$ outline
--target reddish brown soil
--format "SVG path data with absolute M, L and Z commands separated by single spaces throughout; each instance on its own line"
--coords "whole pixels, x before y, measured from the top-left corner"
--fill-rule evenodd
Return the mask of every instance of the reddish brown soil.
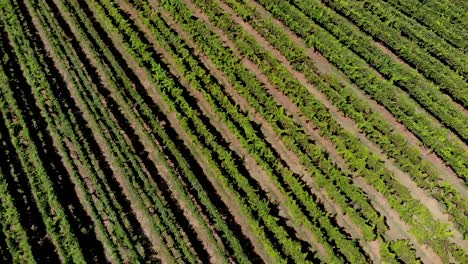
M 151 82 L 145 71 L 134 63 L 128 55 L 122 52 L 129 65 L 146 88 L 149 95 L 156 103 L 166 115 L 170 124 L 176 131 L 180 137 L 187 145 L 191 151 L 194 151 L 195 157 L 206 174 L 213 176 L 209 179 L 215 187 L 218 193 L 221 197 L 224 203 L 229 206 L 236 222 L 240 225 L 243 231 L 252 242 L 256 249 L 256 253 L 264 259 L 264 261 L 268 263 L 269 259 L 264 253 L 265 251 L 262 247 L 261 243 L 259 243 L 251 230 L 247 220 L 240 212 L 240 208 L 230 197 L 224 190 L 221 183 L 217 181 L 208 163 L 200 153 L 201 152 L 200 148 L 193 143 L 188 136 L 182 129 L 174 112 L 170 112 L 169 108 L 165 103 L 163 99 L 152 86 Z M 114 40 L 115 42 L 120 44 L 119 41 Z
M 190 3 L 188 3 L 187 6 L 194 10 L 194 13 L 206 22 L 210 27 L 216 31 L 225 42 L 225 44 L 231 48 L 236 54 L 239 54 L 232 43 L 231 43 L 226 35 L 218 30 L 212 25 L 208 21 L 208 20 L 204 14 Z M 355 227 L 347 216 L 343 216 L 339 207 L 332 203 L 328 203 L 328 207 L 333 204 L 335 210 L 330 211 L 337 211 L 340 216 L 339 223 L 347 226 L 351 234 L 355 237 L 361 235 L 359 229 Z M 287 163 L 296 163 L 290 166 L 295 172 L 297 168 L 301 168 L 299 174 L 305 174 L 304 171 L 305 171 L 299 163 L 298 159 L 294 153 L 287 151 L 285 146 L 281 146 L 279 153 L 287 153 L 282 155 Z M 272 129 L 266 121 L 256 115 L 255 120 L 259 119 L 261 122 L 263 130 L 268 130 L 273 135 L 272 140 L 266 139 L 273 145 L 282 145 L 282 143 L 277 137 L 272 130 Z M 245 100 L 240 96 L 233 91 L 229 84 L 224 87 L 231 95 L 243 108 L 250 112 L 255 112 L 255 110 L 249 109 Z M 265 81 L 266 77 L 257 69 L 253 63 L 244 58 L 243 63 L 247 64 L 249 69 L 254 71 L 257 76 L 261 76 L 260 80 Z M 325 191 L 321 190 L 319 196 L 320 197 L 326 197 Z M 307 179 L 310 184 L 310 177 L 303 177 Z M 283 96 L 283 100 L 289 100 L 288 98 Z M 288 102 L 287 104 L 292 105 L 292 102 Z M 290 162 L 294 159 L 297 160 L 294 162 Z M 278 152 L 278 147 L 274 147 Z M 228 82 L 227 80 L 223 80 L 223 82 Z M 329 201 L 329 198 L 325 199 Z M 269 133 L 264 133 L 267 135 Z

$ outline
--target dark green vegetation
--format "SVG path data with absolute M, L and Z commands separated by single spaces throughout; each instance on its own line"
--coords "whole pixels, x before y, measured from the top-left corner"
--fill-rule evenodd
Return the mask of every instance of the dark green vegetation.
M 468 263 L 468 111 L 468 7 L 461 1 L 243 0 L 0 0 L 0 256 L 3 263 L 382 263 Z

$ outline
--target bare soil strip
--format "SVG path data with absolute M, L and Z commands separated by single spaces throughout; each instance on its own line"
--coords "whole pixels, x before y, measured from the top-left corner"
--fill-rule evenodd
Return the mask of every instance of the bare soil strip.
M 172 183 L 168 175 L 169 172 L 167 167 L 162 164 L 164 164 L 156 155 L 151 147 L 152 143 L 147 138 L 144 133 L 145 128 L 139 125 L 135 118 L 130 113 L 131 109 L 125 106 L 124 114 L 132 127 L 135 131 L 142 146 L 145 146 L 145 151 L 157 170 L 159 176 L 161 176 L 167 184 L 179 206 L 184 216 L 189 222 L 192 229 L 196 231 L 199 238 L 204 244 L 205 248 L 213 259 L 214 262 L 220 263 L 220 256 L 216 255 L 213 245 L 208 243 L 208 236 L 206 232 L 202 227 L 202 225 L 196 217 L 192 213 L 184 201 L 181 194 L 177 192 L 173 182 Z M 120 101 L 114 91 L 110 91 L 112 96 L 122 107 L 126 104 Z M 107 82 L 106 77 L 101 73 L 100 75 L 101 79 Z
M 182 194 L 175 191 L 176 189 L 175 185 L 170 179 L 168 175 L 169 173 L 168 169 L 161 160 L 157 157 L 152 148 L 153 143 L 149 141 L 145 135 L 144 131 L 149 129 L 140 125 L 130 113 L 133 109 L 129 108 L 125 103 L 119 100 L 115 92 L 112 89 L 111 93 L 115 100 L 119 101 L 119 105 L 125 107 L 124 114 L 132 127 L 135 131 L 142 146 L 144 146 L 148 155 L 158 172 L 158 175 L 162 177 L 167 184 L 179 206 L 182 210 L 185 217 L 189 222 L 191 226 L 197 233 L 205 248 L 211 257 L 213 262 L 220 263 L 222 262 L 221 257 L 215 253 L 214 245 L 209 243 L 208 235 L 200 222 L 189 209 L 187 204 L 183 201 Z M 109 82 L 109 81 L 102 72 L 99 72 L 101 79 L 105 82 Z M 159 143 L 155 143 L 160 147 Z
M 329 140 L 322 138 L 319 135 L 315 127 L 302 117 L 299 110 L 289 99 L 274 88 L 268 81 L 266 77 L 252 62 L 245 58 L 244 57 L 243 62 L 250 70 L 254 71 L 259 78 L 276 98 L 279 102 L 294 114 L 295 118 L 299 119 L 302 126 L 306 128 L 307 132 L 314 138 L 318 138 L 320 143 L 335 159 L 342 169 L 347 170 L 345 162 L 337 153 L 333 145 Z M 375 259 L 378 259 L 380 254 L 380 248 L 376 247 L 375 245 L 378 241 L 374 241 L 368 244 L 370 246 L 364 249 Z M 225 34 L 216 29 L 211 25 L 212 29 L 221 36 L 226 45 L 230 47 L 239 57 L 240 53 L 235 47 Z M 207 19 L 200 10 L 196 10 L 195 15 L 204 19 L 207 24 L 210 24 Z M 404 230 L 399 234 L 402 238 L 413 237 L 407 234 Z M 401 230 L 404 223 L 400 221 L 401 222 L 396 222 L 396 226 Z M 290 161 L 290 157 L 294 157 L 294 154 L 288 153 L 286 161 Z M 321 191 L 324 197 L 326 197 L 326 192 L 322 189 Z M 236 101 L 241 102 L 238 98 L 240 96 L 236 96 Z M 416 243 L 416 239 L 412 238 L 413 243 Z M 427 253 L 421 252 L 418 254 L 429 254 Z M 382 208 L 378 211 L 382 212 Z
M 385 120 L 389 122 L 394 130 L 405 137 L 406 140 L 413 146 L 418 148 L 423 155 L 423 157 L 433 165 L 437 170 L 439 174 L 443 176 L 443 178 L 451 183 L 453 187 L 463 195 L 468 197 L 468 189 L 464 183 L 455 173 L 450 167 L 446 165 L 444 161 L 439 157 L 430 149 L 423 145 L 423 143 L 410 131 L 402 124 L 384 107 L 366 95 L 342 73 L 332 65 L 328 64 L 328 68 L 327 73 L 338 77 L 342 83 L 352 88 L 355 93 L 359 98 L 368 102 L 370 106 L 378 112 Z M 324 65 L 328 63 L 324 57 L 309 49 L 309 57 L 314 57 Z
M 87 173 L 83 165 L 77 156 L 72 154 L 76 151 L 74 147 L 71 142 L 67 141 L 65 143 L 67 147 L 70 151 L 72 157 L 78 169 L 80 176 L 82 177 L 89 192 L 91 195 L 94 191 L 92 184 L 87 177 Z M 72 177 L 72 180 L 75 185 L 75 190 L 81 203 L 88 213 L 91 209 L 86 205 L 84 195 L 76 186 L 78 184 L 74 182 Z M 106 257 L 109 262 L 113 263 L 116 261 L 112 257 L 111 253 L 108 248 L 104 247 Z M 96 225 L 94 232 L 99 241 L 102 241 L 102 237 L 98 231 Z M 65 162 L 63 163 L 67 170 L 70 175 L 72 172 L 72 168 Z M 103 219 L 103 223 L 108 230 L 110 227 L 106 225 L 106 219 Z M 93 200 L 96 197 L 93 195 Z M 55 145 L 56 149 L 58 147 Z
M 416 254 L 425 263 L 442 263 L 440 257 L 428 246 L 419 242 L 410 232 L 411 227 L 402 221 L 397 211 L 393 209 L 385 197 L 358 175 L 350 171 L 344 158 L 340 155 L 332 141 L 320 135 L 320 131 L 291 100 L 273 85 L 258 65 L 245 57 L 226 33 L 216 27 L 203 12 L 190 0 L 183 0 L 196 17 L 204 21 L 233 52 L 247 69 L 255 73 L 270 95 L 293 116 L 296 123 L 328 154 L 340 169 L 355 176 L 351 181 L 368 195 L 374 208 L 385 217 L 389 229 L 384 239 L 409 239 L 416 249 Z M 301 177 L 318 200 L 332 216 L 354 239 L 358 239 L 361 246 L 373 262 L 381 262 L 380 241 L 362 241 L 360 229 L 329 196 L 325 190 L 318 187 L 310 173 L 301 163 L 297 155 L 286 147 L 269 123 L 235 90 L 225 74 L 216 67 L 199 49 L 182 27 L 175 22 L 169 13 L 159 7 L 156 0 L 151 0 L 151 4 L 192 49 L 195 57 L 223 87 L 228 94 L 260 129 L 266 141 L 279 155 L 289 169 Z M 229 145 L 229 149 L 241 157 L 252 179 L 258 182 L 270 201 L 278 205 L 280 217 L 285 219 L 287 227 L 293 229 L 298 240 L 307 242 L 312 250 L 326 257 L 326 252 L 308 229 L 296 223 L 287 205 L 287 198 L 273 183 L 263 168 L 255 160 L 213 109 L 202 93 L 196 90 L 178 70 L 173 57 L 158 44 L 157 40 L 139 18 L 137 12 L 127 0 L 117 0 L 118 5 L 138 27 L 172 73 L 188 91 L 203 115 Z M 443 205 L 431 196 L 429 192 L 417 186 L 409 174 L 405 172 L 360 130 L 353 120 L 347 117 L 320 91 L 311 84 L 303 74 L 295 70 L 287 58 L 250 25 L 241 18 L 222 0 L 217 0 L 219 6 L 250 34 L 264 49 L 272 54 L 313 96 L 321 101 L 342 128 L 360 139 L 361 143 L 380 158 L 398 181 L 410 191 L 412 197 L 428 208 L 434 219 L 449 225 L 449 229 L 455 236 L 449 240 L 467 249 L 468 242 L 453 224 Z M 166 182 L 170 197 L 179 211 L 174 215 L 182 215 L 209 256 L 211 263 L 221 263 L 225 260 L 216 250 L 209 237 L 209 232 L 213 233 L 217 241 L 222 244 L 221 234 L 217 233 L 214 227 L 208 225 L 209 230 L 204 229 L 202 222 L 193 213 L 178 191 L 162 159 L 156 155 L 153 146 L 163 149 L 159 142 L 153 141 L 146 136 L 151 128 L 141 125 L 132 111 L 137 111 L 122 101 L 114 89 L 107 89 L 110 97 L 118 103 L 119 114 L 125 117 L 135 134 L 121 131 L 126 143 L 131 147 L 136 142 L 144 148 L 140 152 L 148 156 L 148 161 L 155 167 L 148 167 L 139 155 L 137 161 L 146 175 L 157 175 L 162 178 L 156 181 Z M 253 250 L 266 264 L 273 261 L 267 253 L 251 228 L 247 217 L 243 215 L 240 206 L 231 198 L 230 194 L 216 178 L 215 173 L 202 153 L 201 146 L 194 143 L 164 99 L 156 90 L 146 70 L 138 65 L 132 56 L 128 54 L 116 32 L 109 35 L 113 45 L 156 105 L 167 118 L 168 122 L 193 155 L 224 204 L 229 208 L 235 222 L 253 246 Z M 342 83 L 352 88 L 356 95 L 367 102 L 389 122 L 391 126 L 424 154 L 424 158 L 435 166 L 442 178 L 450 183 L 464 197 L 468 197 L 468 188 L 450 167 L 426 146 L 385 108 L 365 94 L 323 56 L 305 45 L 304 41 L 255 1 L 249 1 L 248 5 L 255 7 L 260 13 L 281 27 L 291 38 L 298 47 L 304 48 L 322 73 L 338 77 Z M 100 132 L 95 132 L 93 137 L 130 204 L 132 210 L 157 255 L 164 263 L 168 263 L 174 242 L 167 233 L 162 240 L 155 234 L 145 207 L 139 204 L 123 169 L 118 164 L 114 151 L 107 146 L 105 136 Z M 31 16 L 40 38 L 64 81 L 70 94 L 91 129 L 101 131 L 99 124 L 80 96 L 73 79 L 61 65 L 44 30 L 39 24 L 37 17 Z M 68 139 L 65 143 L 89 192 L 92 193 L 94 189 L 86 174 L 86 170 L 76 153 L 74 146 Z M 101 81 L 108 88 L 112 81 L 106 76 L 91 52 L 79 41 L 91 65 L 95 67 Z M 49 0 L 55 4 L 75 36 L 79 37 L 69 15 L 55 0 Z M 91 209 L 85 206 L 84 195 L 72 179 L 77 197 L 88 215 Z M 377 46 L 399 63 L 407 64 L 380 43 L 374 42 Z M 186 243 L 190 242 L 190 236 L 182 230 L 181 235 Z M 416 111 L 426 113 L 432 118 L 431 114 L 417 104 Z M 188 193 L 197 208 L 203 211 L 196 199 Z M 114 261 L 106 248 L 105 256 L 110 263 Z M 71 175 L 72 168 L 62 161 L 66 170 Z M 108 110 L 113 121 L 118 122 L 112 110 Z M 58 149 L 57 138 L 52 137 L 54 148 Z M 95 237 L 102 242 L 99 232 L 94 229 Z M 162 190 L 156 189 L 158 196 L 165 197 Z M 107 229 L 111 229 L 106 219 L 102 219 Z M 164 238 L 167 242 L 169 250 L 163 248 Z M 202 214 L 203 221 L 208 222 L 208 216 Z M 398 94 L 409 96 L 406 92 L 399 90 Z M 449 137 L 461 139 L 451 132 Z M 64 160 L 64 153 L 59 152 L 60 157 Z M 87 6 L 88 0 L 80 2 Z M 463 113 L 468 114 L 468 110 L 463 108 Z M 463 141 L 466 151 L 468 145 Z M 33 8 L 27 4 L 28 9 Z
M 269 255 L 265 254 L 265 249 L 262 244 L 256 237 L 248 221 L 242 213 L 239 205 L 232 199 L 231 194 L 226 191 L 220 182 L 216 179 L 214 171 L 210 167 L 209 163 L 205 159 L 198 145 L 197 145 L 182 131 L 180 127 L 174 127 L 184 141 L 188 148 L 193 154 L 206 175 L 209 176 L 209 180 L 211 184 L 215 187 L 217 193 L 220 197 L 224 204 L 226 204 L 234 218 L 235 222 L 241 227 L 243 233 L 252 243 L 254 247 L 255 253 L 261 257 L 263 263 L 273 263 L 273 259 Z M 171 124 L 179 124 L 174 113 L 170 119 Z
M 221 7 L 228 13 L 232 15 L 236 22 L 243 26 L 246 30 L 254 36 L 262 46 L 276 56 L 288 70 L 297 79 L 315 96 L 321 100 L 335 118 L 347 131 L 351 132 L 356 136 L 375 153 L 381 153 L 381 157 L 385 162 L 387 167 L 396 175 L 398 180 L 405 185 L 409 186 L 414 198 L 418 199 L 421 203 L 427 206 L 435 218 L 451 225 L 451 229 L 455 234 L 455 240 L 460 244 L 465 244 L 462 234 L 456 230 L 452 223 L 448 220 L 448 215 L 443 212 L 444 210 L 442 205 L 436 200 L 430 197 L 425 190 L 417 187 L 408 174 L 402 171 L 384 154 L 382 152 L 378 146 L 368 140 L 364 134 L 360 133 L 357 127 L 351 119 L 346 117 L 327 100 L 326 96 L 309 84 L 303 74 L 293 70 L 286 58 L 277 50 L 273 47 L 248 24 L 244 22 L 241 18 L 235 15 L 233 10 L 225 4 L 221 4 Z M 457 189 L 461 191 L 462 195 L 468 194 L 468 191 L 452 171 L 446 167 L 448 172 L 452 172 L 451 178 Z M 438 165 L 445 165 L 442 161 L 433 154 L 431 155 L 436 158 L 433 162 L 438 162 Z M 326 64 L 326 60 L 322 57 L 321 62 Z M 327 68 L 332 69 L 333 66 L 329 65 Z
M 207 60 L 202 58 L 201 60 L 220 81 L 228 94 L 236 101 L 244 112 L 249 113 L 249 117 L 256 123 L 261 125 L 261 130 L 263 135 L 266 140 L 276 152 L 280 154 L 281 159 L 287 164 L 288 168 L 307 182 L 308 186 L 317 197 L 319 203 L 324 204 L 324 205 L 328 212 L 335 216 L 339 225 L 343 227 L 350 233 L 353 238 L 361 237 L 360 229 L 351 221 L 347 215 L 343 214 L 341 208 L 332 201 L 327 195 L 325 191 L 318 188 L 314 182 L 311 176 L 301 164 L 296 154 L 288 150 L 287 148 L 271 127 L 269 123 L 262 118 L 261 115 L 248 105 L 244 98 L 235 91 L 223 73 L 219 72 L 212 63 Z M 318 246 L 319 252 L 324 253 L 319 244 Z M 313 235 L 309 233 L 308 234 L 313 240 Z

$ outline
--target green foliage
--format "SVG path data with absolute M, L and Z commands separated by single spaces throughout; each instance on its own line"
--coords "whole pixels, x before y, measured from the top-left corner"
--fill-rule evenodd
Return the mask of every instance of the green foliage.
M 1 158 L 13 151 L 17 154 L 50 239 L 63 262 L 85 263 L 86 259 L 60 197 L 55 191 L 48 164 L 40 149 L 45 132 L 49 134 L 92 222 L 91 227 L 103 244 L 108 258 L 117 263 L 148 263 L 148 241 L 133 226 L 121 202 L 112 192 L 117 181 L 125 190 L 133 210 L 139 210 L 163 255 L 172 263 L 200 263 L 201 259 L 178 220 L 167 199 L 145 164 L 117 115 L 128 118 L 140 141 L 152 150 L 150 154 L 164 170 L 163 181 L 168 180 L 174 194 L 201 226 L 217 256 L 225 262 L 252 263 L 238 235 L 217 207 L 190 163 L 193 157 L 186 157 L 161 121 L 157 108 L 145 92 L 136 89 L 131 76 L 119 63 L 114 48 L 127 60 L 135 61 L 154 91 L 168 108 L 178 116 L 171 125 L 180 126 L 196 162 L 207 162 L 209 180 L 221 185 L 238 205 L 261 249 L 276 263 L 308 263 L 312 259 L 328 263 L 367 263 L 371 257 L 362 252 L 369 240 L 380 243 L 382 261 L 388 263 L 420 263 L 409 240 L 388 240 L 385 218 L 373 207 L 365 192 L 355 185 L 353 176 L 361 177 L 386 198 L 391 207 L 397 211 L 418 243 L 428 245 L 445 261 L 467 262 L 464 249 L 455 243 L 448 225 L 434 219 L 429 210 L 415 199 L 385 166 L 382 158 L 339 124 L 329 109 L 290 73 L 289 66 L 300 73 L 319 90 L 374 143 L 423 189 L 442 204 L 456 228 L 466 236 L 468 224 L 466 217 L 467 201 L 424 157 L 419 148 L 414 146 L 351 88 L 334 75 L 320 72 L 307 52 L 315 48 L 372 98 L 384 106 L 428 147 L 452 167 L 463 181 L 468 179 L 468 154 L 463 143 L 468 137 L 465 112 L 456 104 L 466 105 L 467 58 L 463 50 L 466 44 L 444 26 L 456 21 L 463 26 L 463 15 L 456 12 L 461 9 L 445 1 L 427 1 L 402 10 L 400 0 L 372 1 L 297 0 L 257 2 L 305 41 L 306 47 L 302 48 L 271 18 L 266 18 L 247 0 L 223 0 L 288 60 L 288 67 L 224 11 L 218 0 L 191 0 L 209 21 L 209 26 L 181 0 L 142 1 L 132 0 L 125 2 L 145 29 L 143 33 L 119 7 L 121 1 L 107 0 L 65 1 L 27 0 L 21 5 L 11 0 L 0 0 L 0 30 L 5 30 L 8 39 L 0 39 L 0 119 L 8 128 L 13 148 L 5 148 L 0 133 Z M 28 234 L 5 179 L 19 172 L 4 167 L 0 171 L 0 225 L 2 229 L 0 249 L 4 262 L 35 263 Z M 294 154 L 313 180 L 313 188 L 321 188 L 361 232 L 355 239 L 326 211 L 300 175 L 296 175 L 250 117 L 250 107 L 270 126 L 288 150 Z M 278 217 L 276 205 L 263 195 L 262 187 L 252 183 L 252 176 L 211 123 L 221 120 L 265 173 L 281 197 L 292 222 L 286 223 Z M 23 95 L 14 84 L 15 74 L 9 67 L 19 67 L 27 81 L 25 89 L 30 89 L 45 124 L 45 130 L 36 130 L 28 120 L 32 116 L 19 103 Z M 300 111 L 293 115 L 279 103 L 255 74 L 242 65 L 244 57 L 254 63 L 274 89 L 287 96 Z M 302 120 L 312 123 L 322 137 L 332 144 L 345 163 L 339 165 L 304 128 Z M 208 122 L 191 92 L 201 93 L 216 118 Z M 305 228 L 316 244 L 310 248 L 290 234 L 291 226 L 297 230 Z M 398 63 L 375 45 L 374 38 L 383 42 L 412 66 Z M 228 78 L 229 89 L 224 88 L 203 62 L 206 58 Z M 82 117 L 103 144 L 96 148 L 83 130 Z M 49 57 L 63 76 L 67 87 L 60 87 L 51 73 Z M 156 49 L 145 39 L 145 34 L 154 39 L 169 63 L 162 62 Z M 211 27 L 220 29 L 234 46 L 232 51 Z M 231 94 L 235 93 L 246 99 L 248 110 L 238 104 Z M 28 29 L 29 15 L 41 36 L 33 36 Z M 72 103 L 63 98 L 61 89 L 70 89 Z M 91 75 L 99 72 L 105 88 L 99 86 Z M 114 175 L 105 175 L 104 166 L 112 162 Z M 8 40 L 13 48 L 11 59 L 3 46 Z M 106 162 L 98 161 L 99 147 L 105 150 Z M 178 35 L 168 14 L 186 34 Z M 109 35 L 114 47 L 100 38 L 104 33 Z M 70 103 L 77 104 L 82 113 L 73 112 Z M 434 11 L 446 9 L 447 19 Z M 166 63 L 174 67 L 177 74 L 167 71 Z M 40 47 L 39 38 L 47 45 L 47 52 Z M 422 16 L 422 10 L 431 11 L 429 16 Z M 59 21 L 67 21 L 70 31 Z M 459 137 L 449 137 L 452 129 Z M 454 27 L 456 32 L 464 32 L 460 27 Z M 111 107 L 114 99 L 119 109 Z M 61 14 L 52 15 L 56 7 Z M 179 73 L 184 87 L 177 81 Z M 418 111 L 421 104 L 427 111 Z M 55 17 L 64 14 L 64 20 Z M 444 92 L 458 101 L 452 101 Z
M 306 55 L 304 50 L 298 47 L 285 32 L 270 20 L 263 17 L 253 9 L 234 0 L 228 0 L 229 5 L 255 28 L 292 62 L 293 67 L 304 74 L 307 79 L 328 96 L 329 100 L 355 122 L 362 132 L 366 134 L 369 139 L 381 147 L 404 171 L 408 172 L 419 186 L 425 189 L 439 201 L 447 206 L 447 210 L 452 216 L 464 234 L 466 232 L 468 222 L 464 216 L 468 202 L 449 184 L 442 182 L 442 178 L 434 167 L 425 160 L 421 152 L 406 141 L 403 135 L 394 131 L 388 121 L 382 116 L 371 108 L 368 103 L 358 97 L 350 87 L 340 84 L 338 80 L 319 72 L 311 59 Z M 299 97 L 293 93 L 289 92 L 294 99 L 301 102 L 308 102 L 310 97 Z M 378 163 L 373 163 L 373 159 L 367 159 L 365 163 L 370 169 L 376 169 Z M 357 165 L 356 169 L 362 172 L 363 159 L 357 159 L 352 163 Z M 353 144 L 358 144 L 355 139 Z
M 387 263 L 410 263 L 414 264 L 421 263 L 419 259 L 415 254 L 415 250 L 412 246 L 408 240 L 398 239 L 400 240 L 395 240 L 388 242 L 382 242 L 381 251 L 382 259 Z

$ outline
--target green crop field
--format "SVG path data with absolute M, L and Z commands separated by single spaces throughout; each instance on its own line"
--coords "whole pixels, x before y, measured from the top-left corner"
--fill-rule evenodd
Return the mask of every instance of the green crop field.
M 0 0 L 0 263 L 343 263 L 468 263 L 468 1 L 462 0 Z

